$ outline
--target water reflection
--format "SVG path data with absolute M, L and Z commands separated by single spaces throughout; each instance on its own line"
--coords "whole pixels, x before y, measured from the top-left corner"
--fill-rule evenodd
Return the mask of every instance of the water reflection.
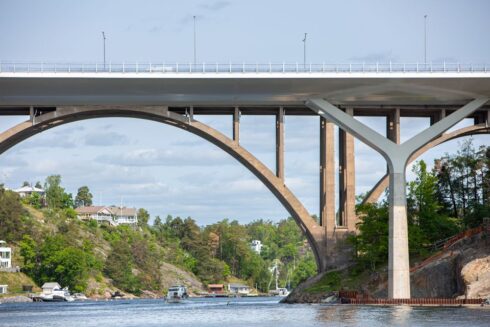
M 248 326 L 258 327 L 267 326 L 293 327 L 340 326 L 361 326 L 365 327 L 392 326 L 483 326 L 488 327 L 490 319 L 490 308 L 484 309 L 393 306 L 318 305 L 295 305 L 279 304 L 275 298 L 243 298 L 239 299 L 192 299 L 184 304 L 167 305 L 160 300 L 146 300 L 72 303 L 34 303 L 4 304 L 0 305 L 0 327 L 40 327 L 44 326 L 57 327 L 80 325 L 92 327 L 113 326 L 121 327 L 152 326 L 158 327 L 165 326 L 235 327 Z

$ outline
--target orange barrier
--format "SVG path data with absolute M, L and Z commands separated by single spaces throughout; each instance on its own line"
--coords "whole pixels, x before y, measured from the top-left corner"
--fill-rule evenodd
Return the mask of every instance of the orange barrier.
M 413 272 L 440 258 L 444 254 L 444 250 L 447 250 L 450 246 L 454 244 L 458 241 L 464 238 L 471 237 L 484 231 L 483 225 L 478 227 L 461 232 L 449 238 L 445 242 L 442 247 L 442 251 L 426 259 L 417 265 L 411 268 L 409 272 Z
M 479 298 L 473 299 L 463 299 L 441 298 L 422 298 L 400 299 L 368 299 L 346 298 L 341 298 L 341 303 L 346 304 L 363 304 L 386 305 L 399 305 L 403 304 L 410 305 L 467 305 L 469 304 L 478 305 L 482 304 L 484 300 Z

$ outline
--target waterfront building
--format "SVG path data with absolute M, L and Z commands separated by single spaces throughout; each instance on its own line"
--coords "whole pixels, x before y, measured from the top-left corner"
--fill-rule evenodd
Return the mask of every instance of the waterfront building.
M 250 246 L 253 251 L 259 254 L 261 253 L 262 245 L 261 241 L 259 240 L 252 240 L 251 244 Z
M 7 247 L 6 241 L 0 240 L 0 270 L 5 269 L 10 269 L 12 268 L 11 259 L 12 255 L 12 251 L 10 247 Z
M 80 207 L 75 209 L 76 210 L 78 219 L 83 220 L 88 220 L 93 219 L 100 223 L 105 223 L 110 225 L 115 226 L 122 224 L 128 224 L 133 225 L 137 224 L 137 212 L 136 208 L 132 208 L 111 206 L 88 206 L 84 207 Z
M 8 285 L 0 285 L 0 294 L 7 294 L 8 292 Z
M 42 197 L 44 197 L 45 193 L 45 190 L 35 187 L 28 185 L 17 189 L 13 190 L 14 192 L 18 193 L 21 198 L 24 198 L 30 196 L 34 193 L 36 193 L 40 195 Z
M 47 282 L 42 285 L 42 293 L 45 294 L 49 294 L 53 293 L 54 290 L 58 290 L 62 288 L 61 287 L 57 282 Z
M 208 292 L 212 294 L 223 294 L 224 292 L 224 285 L 222 284 L 209 284 L 208 287 Z
M 249 286 L 241 284 L 231 283 L 229 284 L 228 285 L 228 292 L 234 294 L 244 295 L 248 295 L 251 291 L 251 289 Z

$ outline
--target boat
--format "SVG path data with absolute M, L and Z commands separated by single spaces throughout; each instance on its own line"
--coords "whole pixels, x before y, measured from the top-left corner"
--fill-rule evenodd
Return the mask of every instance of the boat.
M 43 302 L 72 302 L 75 300 L 71 295 L 67 287 L 66 287 L 62 289 L 60 288 L 55 288 L 49 293 L 41 293 L 38 297 L 39 300 Z
M 71 296 L 77 301 L 83 301 L 88 300 L 88 299 L 85 294 L 81 293 L 75 293 Z
M 268 293 L 272 296 L 276 296 L 285 297 L 289 295 L 290 293 L 288 289 L 286 288 L 277 288 L 274 290 L 272 290 Z
M 177 285 L 169 288 L 167 294 L 166 298 L 167 303 L 179 303 L 183 300 L 188 298 L 188 295 L 186 287 L 181 285 Z

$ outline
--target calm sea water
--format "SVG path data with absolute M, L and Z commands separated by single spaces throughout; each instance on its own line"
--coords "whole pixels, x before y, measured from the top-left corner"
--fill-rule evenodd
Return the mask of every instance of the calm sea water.
M 159 300 L 124 300 L 104 302 L 42 303 L 0 304 L 0 326 L 53 326 L 99 326 L 112 327 L 135 326 L 257 326 L 298 326 L 302 327 L 315 326 L 477 326 L 490 326 L 490 308 L 414 308 L 402 306 L 396 307 L 347 306 L 337 305 L 293 305 L 279 304 L 275 298 L 242 298 L 240 299 L 192 299 L 183 304 L 166 304 Z

